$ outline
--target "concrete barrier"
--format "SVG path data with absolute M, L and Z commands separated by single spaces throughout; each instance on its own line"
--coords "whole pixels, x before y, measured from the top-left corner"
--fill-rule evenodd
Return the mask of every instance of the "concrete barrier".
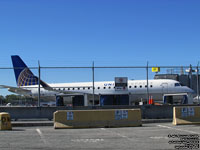
M 142 106 L 101 106 L 97 106 L 77 107 L 0 107 L 0 112 L 8 112 L 13 120 L 28 119 L 47 119 L 52 120 L 53 118 L 53 113 L 58 110 L 96 110 L 119 109 L 141 109 L 143 119 L 160 119 L 173 118 L 173 109 L 174 105 L 164 105 L 160 106 L 148 105 L 144 105 Z
M 200 124 L 200 106 L 184 106 L 180 107 L 174 107 L 173 110 L 173 125 L 179 125 L 194 124 Z
M 54 127 L 55 129 L 72 128 L 86 128 L 105 127 L 129 127 L 140 126 L 142 125 L 141 118 L 141 110 L 139 109 L 130 109 L 116 110 L 112 109 L 110 110 L 70 110 L 56 111 L 54 114 Z
M 11 122 L 10 115 L 10 114 L 5 112 L 1 112 L 0 115 L 0 130 L 12 130 Z

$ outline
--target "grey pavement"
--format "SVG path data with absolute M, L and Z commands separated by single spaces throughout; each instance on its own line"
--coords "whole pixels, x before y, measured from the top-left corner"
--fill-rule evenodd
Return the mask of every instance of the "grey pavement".
M 150 123 L 142 125 L 144 126 L 140 127 L 116 128 L 100 128 L 78 129 L 59 129 L 55 130 L 52 126 L 34 127 L 13 127 L 13 131 L 0 131 L 0 150 L 36 150 L 40 149 L 45 150 L 63 150 L 72 149 L 77 150 L 81 149 L 94 150 L 100 149 L 113 150 L 137 150 L 160 150 L 175 149 L 175 144 L 169 144 L 169 141 L 173 139 L 168 135 L 192 135 L 196 134 L 200 135 L 200 126 L 194 125 L 175 126 L 170 123 Z

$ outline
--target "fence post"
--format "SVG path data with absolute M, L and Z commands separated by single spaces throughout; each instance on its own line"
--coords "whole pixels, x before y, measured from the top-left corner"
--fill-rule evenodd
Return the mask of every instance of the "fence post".
M 93 78 L 93 107 L 94 105 L 94 98 L 95 100 L 94 92 L 95 88 L 94 90 L 94 60 L 93 62 L 92 68 L 92 72 L 93 76 L 92 74 Z
M 38 60 L 38 107 L 40 107 L 40 62 Z
M 146 76 L 147 84 L 147 103 L 149 99 L 149 89 L 148 76 L 148 69 L 149 67 L 148 64 L 149 66 L 148 62 L 147 60 L 146 72 Z
M 197 71 L 196 69 L 197 75 L 197 100 L 200 105 L 199 98 L 199 67 L 198 69 L 199 65 L 199 61 L 197 65 Z

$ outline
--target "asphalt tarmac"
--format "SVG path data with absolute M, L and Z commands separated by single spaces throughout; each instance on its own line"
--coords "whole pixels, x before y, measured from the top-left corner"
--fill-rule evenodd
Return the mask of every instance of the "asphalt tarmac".
M 141 127 L 115 128 L 100 128 L 78 129 L 54 129 L 53 126 L 29 127 L 13 127 L 13 131 L 0 131 L 0 150 L 39 150 L 37 149 L 46 150 L 66 150 L 70 149 L 77 150 L 98 150 L 102 149 L 111 150 L 167 150 L 172 150 L 178 148 L 183 148 L 184 144 L 177 144 L 177 141 L 184 141 L 184 136 L 186 142 L 191 143 L 187 146 L 189 149 L 189 146 L 198 149 L 199 144 L 200 126 L 196 125 L 191 125 L 175 126 L 170 123 L 149 123 L 145 124 Z

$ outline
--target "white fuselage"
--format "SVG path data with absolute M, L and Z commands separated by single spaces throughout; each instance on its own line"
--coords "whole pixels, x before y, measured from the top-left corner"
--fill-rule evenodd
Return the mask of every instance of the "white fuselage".
M 94 85 L 94 94 L 97 95 L 123 95 L 128 94 L 132 96 L 132 98 L 139 100 L 140 99 L 147 99 L 147 81 L 145 80 L 128 80 L 128 84 L 127 89 L 123 90 L 116 90 L 115 87 L 115 82 L 113 81 L 95 82 Z M 162 100 L 164 94 L 188 93 L 193 93 L 193 90 L 189 88 L 186 86 L 181 86 L 179 82 L 174 80 L 162 79 L 159 79 L 155 80 L 149 80 L 148 83 L 149 86 L 148 91 L 150 96 L 157 100 Z M 42 97 L 49 97 L 64 94 L 68 95 L 79 94 L 93 94 L 93 83 L 91 82 L 83 82 L 79 83 L 63 83 L 49 84 L 49 86 L 53 88 L 54 91 L 45 90 L 42 86 L 40 92 Z M 38 86 L 36 85 L 34 86 L 28 86 L 20 87 L 26 89 L 32 91 L 27 95 L 36 96 L 38 95 Z

